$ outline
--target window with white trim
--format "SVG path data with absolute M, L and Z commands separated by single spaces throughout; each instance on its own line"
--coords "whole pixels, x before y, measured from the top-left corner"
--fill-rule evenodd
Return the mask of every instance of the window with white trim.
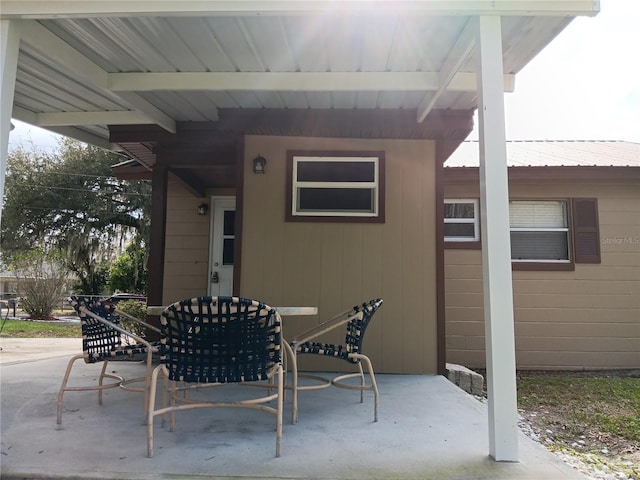
M 474 242 L 479 241 L 479 221 L 478 200 L 472 199 L 445 199 L 444 204 L 444 233 L 446 242 Z
M 383 211 L 381 187 L 383 183 L 383 164 L 384 160 L 382 155 L 351 155 L 347 153 L 332 155 L 294 154 L 290 155 L 291 182 L 289 216 L 290 220 L 300 220 L 306 217 L 338 218 L 343 217 L 343 222 L 352 219 L 370 219 L 370 221 L 381 221 Z
M 570 253 L 570 233 L 567 201 L 558 200 L 519 200 L 510 202 L 510 221 L 511 257 L 513 262 L 550 262 L 567 263 L 571 262 Z

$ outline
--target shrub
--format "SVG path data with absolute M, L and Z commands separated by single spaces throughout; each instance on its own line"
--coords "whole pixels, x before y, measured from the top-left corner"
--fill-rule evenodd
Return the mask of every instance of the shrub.
M 146 315 L 146 303 L 138 300 L 127 300 L 125 301 L 119 301 L 117 309 L 126 313 L 143 321 L 145 321 Z M 145 332 L 145 327 L 142 325 L 124 316 L 120 316 L 120 323 L 122 327 L 134 334 L 140 336 L 144 336 Z

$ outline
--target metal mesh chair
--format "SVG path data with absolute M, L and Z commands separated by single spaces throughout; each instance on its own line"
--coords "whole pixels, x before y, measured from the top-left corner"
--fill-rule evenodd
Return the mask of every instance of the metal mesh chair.
M 57 425 L 62 423 L 63 394 L 68 391 L 81 391 L 98 390 L 98 403 L 102 405 L 103 390 L 118 387 L 127 390 L 146 393 L 143 404 L 144 412 L 144 419 L 146 422 L 146 410 L 148 403 L 149 385 L 152 369 L 152 355 L 158 352 L 158 343 L 151 343 L 121 327 L 119 320 L 120 315 L 124 315 L 131 319 L 143 324 L 148 328 L 160 331 L 157 328 L 117 310 L 116 305 L 87 297 L 77 296 L 71 298 L 71 302 L 81 321 L 83 352 L 74 356 L 69 360 L 57 398 Z M 146 356 L 146 376 L 127 380 L 121 376 L 106 372 L 109 361 L 142 354 Z M 75 362 L 81 359 L 87 364 L 102 363 L 102 367 L 97 384 L 77 386 L 68 386 L 69 378 Z M 136 343 L 126 344 L 123 339 L 129 339 Z M 133 385 L 144 380 L 144 386 Z M 105 384 L 104 379 L 114 380 Z
M 379 394 L 372 365 L 370 359 L 362 353 L 362 345 L 367 327 L 374 314 L 383 303 L 383 299 L 375 299 L 340 313 L 333 317 L 296 336 L 290 343 L 294 358 L 292 362 L 293 377 L 292 386 L 293 393 L 292 422 L 296 423 L 298 418 L 297 407 L 297 392 L 303 390 L 310 390 L 324 388 L 332 385 L 342 388 L 360 390 L 360 401 L 364 402 L 364 391 L 369 390 L 374 392 L 374 421 L 378 422 L 378 414 Z M 303 354 L 317 355 L 336 358 L 357 366 L 358 372 L 343 374 L 330 379 L 317 375 L 298 373 L 297 356 Z M 344 344 L 332 344 L 312 341 L 316 338 L 346 324 L 346 335 Z M 298 377 L 314 379 L 320 382 L 308 385 L 298 385 Z M 356 385 L 344 381 L 350 378 L 360 378 L 360 384 Z M 363 362 L 370 377 L 370 384 L 366 384 Z
M 155 416 L 170 413 L 170 431 L 175 428 L 175 412 L 188 409 L 211 407 L 249 408 L 267 412 L 276 415 L 276 457 L 280 456 L 280 446 L 282 433 L 283 381 L 281 318 L 275 309 L 258 301 L 236 297 L 200 297 L 181 301 L 169 306 L 163 311 L 161 319 L 161 365 L 153 370 L 148 412 L 148 457 L 153 456 L 153 425 Z M 190 399 L 186 394 L 190 384 L 196 388 L 232 383 L 262 382 L 268 387 L 267 395 L 231 401 L 214 401 Z M 160 375 L 169 380 L 166 384 L 165 397 L 160 408 L 155 407 L 157 380 Z M 276 406 L 264 405 L 275 400 Z

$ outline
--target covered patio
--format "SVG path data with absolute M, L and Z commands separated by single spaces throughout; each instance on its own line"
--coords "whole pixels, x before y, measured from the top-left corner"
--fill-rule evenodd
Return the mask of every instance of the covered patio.
M 281 457 L 275 459 L 273 448 L 273 422 L 271 416 L 244 410 L 210 410 L 178 413 L 176 431 L 170 432 L 156 424 L 156 452 L 154 458 L 146 458 L 145 428 L 140 421 L 142 395 L 116 389 L 105 392 L 104 405 L 98 406 L 96 392 L 71 392 L 66 399 L 62 426 L 56 426 L 55 402 L 61 375 L 70 354 L 80 348 L 79 339 L 53 341 L 44 339 L 49 352 L 38 354 L 26 344 L 34 340 L 3 339 L 0 356 L 1 400 L 1 467 L 3 479 L 49 478 L 66 479 L 113 479 L 260 478 L 283 479 L 304 478 L 327 479 L 550 480 L 579 480 L 583 477 L 540 445 L 519 432 L 520 463 L 494 462 L 487 454 L 487 406 L 441 377 L 432 375 L 379 375 L 378 382 L 381 394 L 380 420 L 373 424 L 371 416 L 371 395 L 360 405 L 358 393 L 335 388 L 301 393 L 300 398 L 300 420 L 295 426 L 285 421 Z M 130 362 L 113 362 L 110 369 L 127 376 L 137 375 L 144 366 Z M 96 375 L 99 365 L 80 368 L 76 380 L 82 382 Z M 290 408 L 289 401 L 285 407 L 285 418 Z
M 380 450 L 398 442 L 398 467 L 434 465 L 463 451 L 472 452 L 461 468 L 485 468 L 487 452 L 496 460 L 543 468 L 520 452 L 516 405 L 514 335 L 503 95 L 514 88 L 515 75 L 577 16 L 598 14 L 597 0 L 351 1 L 69 1 L 3 0 L 0 15 L 1 74 L 0 143 L 0 194 L 3 188 L 11 117 L 90 143 L 123 151 L 136 160 L 137 173 L 153 180 L 153 197 L 148 300 L 154 306 L 205 293 L 215 272 L 207 266 L 209 225 L 190 223 L 184 237 L 168 239 L 168 204 L 172 193 L 179 203 L 187 190 L 190 201 L 230 194 L 236 203 L 232 293 L 282 305 L 312 305 L 329 314 L 366 298 L 384 297 L 385 309 L 372 356 L 378 372 L 444 374 L 446 351 L 444 325 L 443 163 L 471 131 L 474 110 L 480 111 L 480 170 L 485 320 L 489 402 L 486 409 L 464 396 L 476 434 L 463 424 L 450 441 L 442 418 L 464 419 L 464 414 L 450 411 L 458 393 L 440 377 L 388 376 L 383 382 L 407 382 L 403 388 L 385 388 L 388 422 L 378 429 Z M 375 187 L 388 188 L 375 223 L 353 222 L 335 235 L 335 224 L 285 222 L 285 187 L 288 152 L 377 152 L 388 176 Z M 291 466 L 290 475 L 319 476 L 331 461 L 308 438 L 325 427 L 321 407 L 317 426 L 298 430 L 300 438 L 291 444 L 308 446 L 288 458 L 316 466 L 316 471 L 301 475 L 301 462 Z M 364 459 L 359 472 L 387 457 L 372 449 L 345 435 L 344 460 Z M 29 399 L 31 365 L 24 365 L 8 391 Z M 131 422 L 115 422 L 105 415 L 106 431 L 121 427 L 122 442 L 135 442 Z M 250 173 L 253 157 L 269 155 L 270 177 Z M 507 478 L 519 465 L 491 465 L 487 478 Z M 263 456 L 221 455 L 236 469 Z M 79 432 L 102 436 L 100 425 L 52 433 L 75 432 L 68 442 L 81 439 Z M 182 243 L 201 240 L 181 265 Z M 322 237 L 328 247 L 308 256 L 309 245 Z M 196 468 L 183 461 L 166 465 L 168 472 Z M 269 224 L 275 234 L 263 240 L 261 221 Z M 50 392 L 59 375 L 52 375 L 42 387 Z M 302 258 L 319 259 L 307 268 L 298 268 Z M 335 281 L 334 270 L 346 277 L 344 288 Z M 374 240 L 363 249 L 364 227 Z M 51 430 L 31 425 L 34 437 Z M 76 445 L 94 448 L 91 435 Z M 260 468 L 283 469 L 269 459 Z M 62 448 L 62 443 L 49 436 L 50 448 Z M 140 475 L 150 462 L 138 459 Z M 259 463 L 246 476 L 260 476 Z M 85 468 L 102 471 L 98 462 Z M 283 249 L 286 238 L 297 242 Z M 248 434 L 242 445 L 253 445 Z

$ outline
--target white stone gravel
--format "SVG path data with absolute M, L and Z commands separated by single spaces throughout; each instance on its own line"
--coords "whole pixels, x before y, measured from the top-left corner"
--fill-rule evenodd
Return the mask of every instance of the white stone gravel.
M 595 462 L 591 463 L 583 459 L 565 452 L 551 451 L 566 463 L 579 472 L 588 480 L 640 480 L 632 477 L 628 477 L 624 472 L 618 471 L 611 471 L 611 469 L 601 466 Z M 518 423 L 519 427 L 525 435 L 537 442 L 542 443 L 539 436 L 533 429 L 530 423 L 529 423 L 520 416 Z M 581 438 L 571 445 L 575 448 L 579 448 L 585 444 L 585 440 Z M 544 432 L 549 436 L 553 436 L 553 431 L 548 429 Z M 547 443 L 552 443 L 552 439 L 546 438 Z M 608 453 L 606 448 L 601 452 L 604 454 Z M 585 454 L 585 458 L 590 458 L 590 454 Z M 602 469 L 606 468 L 606 471 Z

